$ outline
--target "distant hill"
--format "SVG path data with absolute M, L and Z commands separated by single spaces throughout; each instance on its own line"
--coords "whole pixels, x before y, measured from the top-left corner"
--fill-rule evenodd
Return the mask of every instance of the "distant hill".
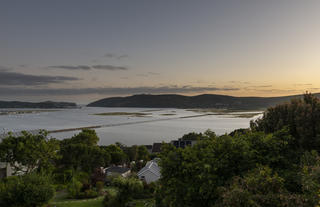
M 237 97 L 222 95 L 205 94 L 196 96 L 186 96 L 173 94 L 161 95 L 154 95 L 142 94 L 140 95 L 136 95 L 125 97 L 114 97 L 102 99 L 91 103 L 86 106 L 91 107 L 130 107 L 153 108 L 218 108 L 240 110 L 253 110 L 264 109 L 271 106 L 277 105 L 277 104 L 290 101 L 293 98 L 299 98 L 303 95 L 288 96 L 278 97 Z M 320 98 L 320 93 L 315 95 Z
M 76 103 L 66 102 L 56 102 L 48 101 L 35 103 L 31 102 L 10 101 L 9 101 L 0 101 L 0 108 L 73 108 L 77 107 Z

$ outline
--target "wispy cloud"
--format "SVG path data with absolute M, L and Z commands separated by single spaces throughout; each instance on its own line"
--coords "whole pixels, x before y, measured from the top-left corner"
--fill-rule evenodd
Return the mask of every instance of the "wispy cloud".
M 57 69 L 73 70 L 90 70 L 91 68 L 90 66 L 84 65 L 73 66 L 69 65 L 58 65 L 56 66 L 48 66 L 48 68 Z
M 128 68 L 123 66 L 107 65 L 93 65 L 92 67 L 93 69 L 106 70 L 114 71 L 119 70 L 128 70 Z
M 58 65 L 54 66 L 49 66 L 46 68 L 55 69 L 73 70 L 93 70 L 91 69 L 106 70 L 112 71 L 121 70 L 128 70 L 128 68 L 123 66 L 109 65 L 91 65 L 93 66 L 85 65 L 80 65 L 76 66 L 70 65 Z
M 294 84 L 294 86 L 299 86 L 297 87 L 302 86 L 312 86 L 314 84 L 308 83 L 302 83 L 300 84 Z
M 5 86 L 32 86 L 45 85 L 53 83 L 63 83 L 67 81 L 70 81 L 79 80 L 78 78 L 65 76 L 56 76 L 36 75 L 31 75 L 22 73 L 12 72 L 8 72 L 8 70 L 2 69 L 0 69 L 0 85 Z
M 107 53 L 102 57 L 109 58 L 114 58 L 119 60 L 122 59 L 130 57 L 129 56 L 125 54 L 119 55 L 120 54 L 111 53 Z
M 177 86 L 163 86 L 161 87 L 114 87 L 92 88 L 65 88 L 55 89 L 51 88 L 51 89 L 46 88 L 40 89 L 33 89 L 27 88 L 23 89 L 19 88 L 0 88 L 0 93 L 3 95 L 48 95 L 46 94 L 55 95 L 85 95 L 89 94 L 112 95 L 125 95 L 147 93 L 153 94 L 176 93 L 184 93 L 201 92 L 228 91 L 236 91 L 240 88 L 229 88 L 207 87 Z
M 136 74 L 136 76 L 143 77 L 147 77 L 160 75 L 160 73 L 154 72 L 148 72 L 146 73 L 142 73 Z

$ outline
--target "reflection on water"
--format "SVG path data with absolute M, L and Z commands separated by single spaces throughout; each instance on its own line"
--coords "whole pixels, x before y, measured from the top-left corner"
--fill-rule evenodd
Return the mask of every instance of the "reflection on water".
M 260 116 L 256 112 L 252 112 L 254 116 L 235 116 L 222 114 L 212 115 L 212 114 L 204 116 L 202 112 L 191 111 L 180 109 L 157 109 L 135 108 L 105 108 L 85 107 L 80 109 L 65 109 L 57 111 L 43 111 L 40 113 L 14 113 L 0 116 L 0 133 L 11 131 L 32 130 L 45 129 L 50 131 L 66 129 L 71 129 L 94 126 L 100 126 L 96 130 L 100 138 L 100 144 L 111 144 L 116 142 L 120 142 L 127 145 L 138 144 L 151 144 L 155 142 L 167 141 L 181 137 L 184 134 L 190 132 L 201 132 L 210 129 L 218 134 L 222 134 L 240 128 L 248 128 L 250 120 L 254 119 Z M 69 137 L 78 132 L 75 130 L 49 134 L 51 136 L 60 139 Z M 133 116 L 132 114 L 144 113 L 148 110 L 148 116 Z M 95 114 L 104 114 L 109 114 L 105 116 Z M 166 116 L 163 114 L 170 114 L 170 116 Z

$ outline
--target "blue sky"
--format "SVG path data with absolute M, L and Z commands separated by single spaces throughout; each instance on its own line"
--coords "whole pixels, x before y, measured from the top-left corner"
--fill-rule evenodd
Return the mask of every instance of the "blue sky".
M 181 0 L 92 0 L 88 1 L 80 0 L 31 0 L 25 1 L 5 0 L 0 3 L 0 100 L 72 100 L 83 103 L 109 96 L 121 96 L 139 93 L 177 93 L 189 95 L 204 93 L 226 94 L 240 96 L 275 96 L 301 93 L 306 90 L 314 92 L 320 91 L 318 80 L 320 73 L 320 17 L 319 13 L 320 1 L 314 0 Z

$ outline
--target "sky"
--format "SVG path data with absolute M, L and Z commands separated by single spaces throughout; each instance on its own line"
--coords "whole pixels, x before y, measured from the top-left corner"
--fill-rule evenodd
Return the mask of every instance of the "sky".
M 0 13 L 0 100 L 40 101 L 49 100 L 88 103 L 101 98 L 145 93 L 152 94 L 173 94 L 195 95 L 206 93 L 239 96 L 278 96 L 300 94 L 306 91 L 315 93 L 320 91 L 320 0 L 314 0 L 98 0 L 1 0 Z

